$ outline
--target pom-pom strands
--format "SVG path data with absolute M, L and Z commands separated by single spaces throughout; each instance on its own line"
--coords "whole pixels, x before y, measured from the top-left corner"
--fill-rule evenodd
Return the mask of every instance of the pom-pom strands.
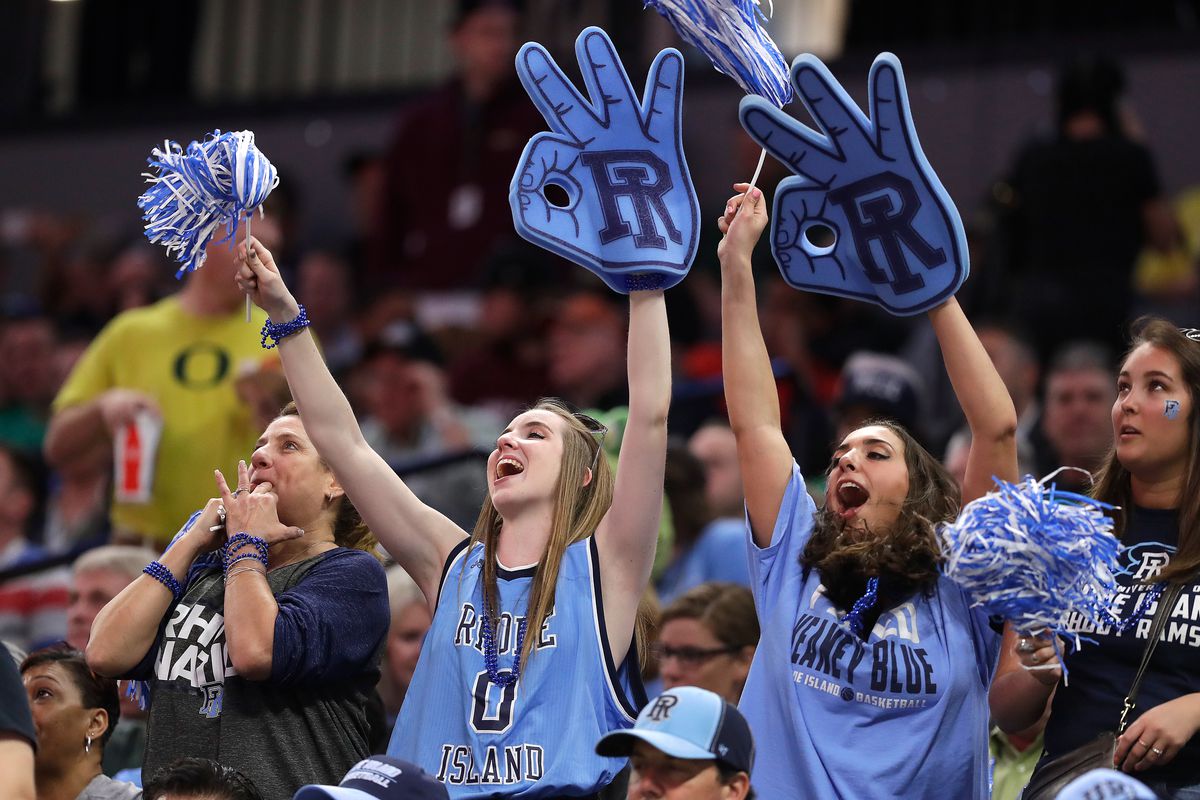
M 668 20 L 682 38 L 702 51 L 712 62 L 717 70 L 733 78 L 745 92 L 760 95 L 780 107 L 791 101 L 793 94 L 788 65 L 778 48 L 767 33 L 759 25 L 760 11 L 756 0 L 645 0 L 645 6 L 653 8 Z
M 1038 482 L 1031 476 L 1016 484 L 996 479 L 998 489 L 968 504 L 954 522 L 943 525 L 939 531 L 946 575 L 956 581 L 972 598 L 975 604 L 1013 623 L 1019 631 L 1037 635 L 1047 629 L 1055 634 L 1069 636 L 1078 647 L 1078 637 L 1065 630 L 1069 614 L 1078 613 L 1101 627 L 1117 589 L 1114 576 L 1120 544 L 1114 536 L 1112 519 L 1103 512 L 1112 507 L 1082 495 L 1056 490 L 1052 474 Z
M 146 235 L 151 242 L 163 244 L 181 265 L 175 277 L 202 267 L 206 257 L 205 248 L 221 223 L 227 225 L 227 234 L 220 242 L 235 237 L 240 216 L 259 207 L 278 183 L 277 170 L 255 146 L 253 131 L 222 132 L 216 130 L 203 142 L 191 142 L 185 151 L 177 142 L 164 142 L 163 149 L 155 148 L 147 162 L 158 172 L 144 174 L 151 186 L 137 201 L 142 210 Z

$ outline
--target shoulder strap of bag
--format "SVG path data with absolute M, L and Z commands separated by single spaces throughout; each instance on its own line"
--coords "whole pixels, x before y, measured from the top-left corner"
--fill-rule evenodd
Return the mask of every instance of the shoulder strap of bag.
M 1151 622 L 1148 640 L 1140 663 L 1129 691 L 1123 702 L 1123 707 L 1116 731 L 1118 736 L 1124 732 L 1129 714 L 1136 706 L 1137 697 L 1147 668 L 1160 639 L 1161 634 L 1183 588 L 1182 583 L 1171 583 L 1161 595 Z

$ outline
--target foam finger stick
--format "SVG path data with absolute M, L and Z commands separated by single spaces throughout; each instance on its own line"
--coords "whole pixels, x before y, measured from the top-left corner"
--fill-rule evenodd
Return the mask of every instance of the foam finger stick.
M 607 34 L 597 27 L 588 27 L 577 37 L 576 52 L 589 98 L 585 99 L 539 43 L 526 43 L 519 51 L 515 65 L 522 84 L 552 130 L 534 136 L 525 148 L 510 185 L 509 199 L 517 232 L 527 240 L 593 271 L 612 289 L 621 293 L 669 288 L 685 276 L 697 251 L 699 207 L 682 147 L 682 56 L 673 48 L 660 52 L 651 66 L 643 97 L 638 98 Z M 566 191 L 566 205 L 555 205 L 545 194 L 549 185 Z
M 718 71 L 732 78 L 748 94 L 759 96 L 781 108 L 792 100 L 793 92 L 788 76 L 788 65 L 775 43 L 759 24 L 764 18 L 758 0 L 646 0 L 646 6 L 654 8 L 669 22 L 680 36 L 707 56 Z M 749 185 L 752 190 L 756 184 L 766 156 L 764 147 Z
M 1113 534 L 1113 519 L 1105 512 L 1113 507 L 1082 495 L 1058 490 L 1053 481 L 1057 471 L 1039 481 L 1028 475 L 1017 484 L 996 479 L 996 490 L 966 505 L 955 521 L 940 526 L 938 533 L 944 560 L 943 571 L 971 597 L 974 604 L 1011 622 L 1026 637 L 1049 631 L 1079 646 L 1080 638 L 1067 627 L 1070 617 L 1078 615 L 1098 626 L 1126 624 L 1115 619 L 1109 609 L 1118 590 L 1116 582 L 1120 544 Z M 1141 600 L 1143 611 L 1157 595 L 1153 588 Z M 1035 668 L 1054 668 L 1053 663 Z
M 952 297 L 969 273 L 965 231 L 957 210 L 922 152 L 912 120 L 901 66 L 895 55 L 884 53 L 875 58 L 868 78 L 870 118 L 859 108 L 820 60 L 806 53 L 794 60 L 790 74 L 797 93 L 820 129 L 815 131 L 757 96 L 743 98 L 739 111 L 745 131 L 795 174 L 780 182 L 775 192 L 771 247 L 784 279 L 794 288 L 874 302 L 897 316 L 926 312 Z
M 173 141 L 166 141 L 162 148 L 154 148 L 148 161 L 154 171 L 143 174 L 150 186 L 138 199 L 149 241 L 162 244 L 181 266 L 176 273 L 177 278 L 202 267 L 206 259 L 205 249 L 220 226 L 225 225 L 228 234 L 218 242 L 234 241 L 241 216 L 246 215 L 248 243 L 252 216 L 279 182 L 277 170 L 255 145 L 253 131 L 225 132 L 214 130 L 204 141 L 193 141 L 185 148 Z M 250 297 L 246 296 L 246 320 L 250 321 Z

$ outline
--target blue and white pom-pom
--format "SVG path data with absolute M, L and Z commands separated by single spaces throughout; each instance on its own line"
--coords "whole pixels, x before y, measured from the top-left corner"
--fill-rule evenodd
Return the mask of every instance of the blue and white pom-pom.
M 998 489 L 968 504 L 954 522 L 942 525 L 939 531 L 944 573 L 962 587 L 977 606 L 1012 623 L 1018 631 L 1036 635 L 1048 630 L 1079 645 L 1078 635 L 1067 630 L 1068 617 L 1076 613 L 1100 627 L 1117 590 L 1115 576 L 1120 544 L 1113 534 L 1113 521 L 1105 512 L 1113 507 L 1082 495 L 1058 490 L 1053 482 L 1056 472 L 1039 481 L 1030 476 L 1015 484 L 996 479 Z
M 151 187 L 138 198 L 138 206 L 142 209 L 146 235 L 151 242 L 164 244 L 181 265 L 176 277 L 202 267 L 206 257 L 205 249 L 219 226 L 227 225 L 227 234 L 220 242 L 235 237 L 241 215 L 260 207 L 279 181 L 276 169 L 255 146 L 253 131 L 222 132 L 215 130 L 202 142 L 192 142 L 184 149 L 177 142 L 166 141 L 162 149 L 154 148 L 148 162 L 158 173 L 143 173 Z
M 666 18 L 682 38 L 702 51 L 712 62 L 717 70 L 733 78 L 745 92 L 762 96 L 780 107 L 791 101 L 793 93 L 788 64 L 778 48 L 759 23 L 765 17 L 760 10 L 758 0 L 645 0 L 645 6 L 653 8 Z

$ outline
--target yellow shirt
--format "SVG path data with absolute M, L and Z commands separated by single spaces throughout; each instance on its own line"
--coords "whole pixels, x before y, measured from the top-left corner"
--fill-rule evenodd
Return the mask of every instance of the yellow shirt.
M 259 331 L 266 317 L 255 307 L 251 323 L 246 323 L 241 308 L 219 317 L 198 317 L 185 312 L 174 295 L 148 307 L 126 311 L 112 320 L 86 350 L 52 404 L 54 412 L 90 401 L 103 392 L 116 387 L 143 391 L 155 399 L 163 412 L 163 429 L 156 456 L 151 502 L 143 504 L 114 503 L 111 517 L 113 526 L 166 544 L 190 514 L 218 493 L 211 470 L 218 467 L 231 480 L 235 480 L 237 460 L 249 458 L 259 434 L 250 411 L 237 397 L 234 386 L 236 376 L 244 369 L 276 358 L 260 346 Z

